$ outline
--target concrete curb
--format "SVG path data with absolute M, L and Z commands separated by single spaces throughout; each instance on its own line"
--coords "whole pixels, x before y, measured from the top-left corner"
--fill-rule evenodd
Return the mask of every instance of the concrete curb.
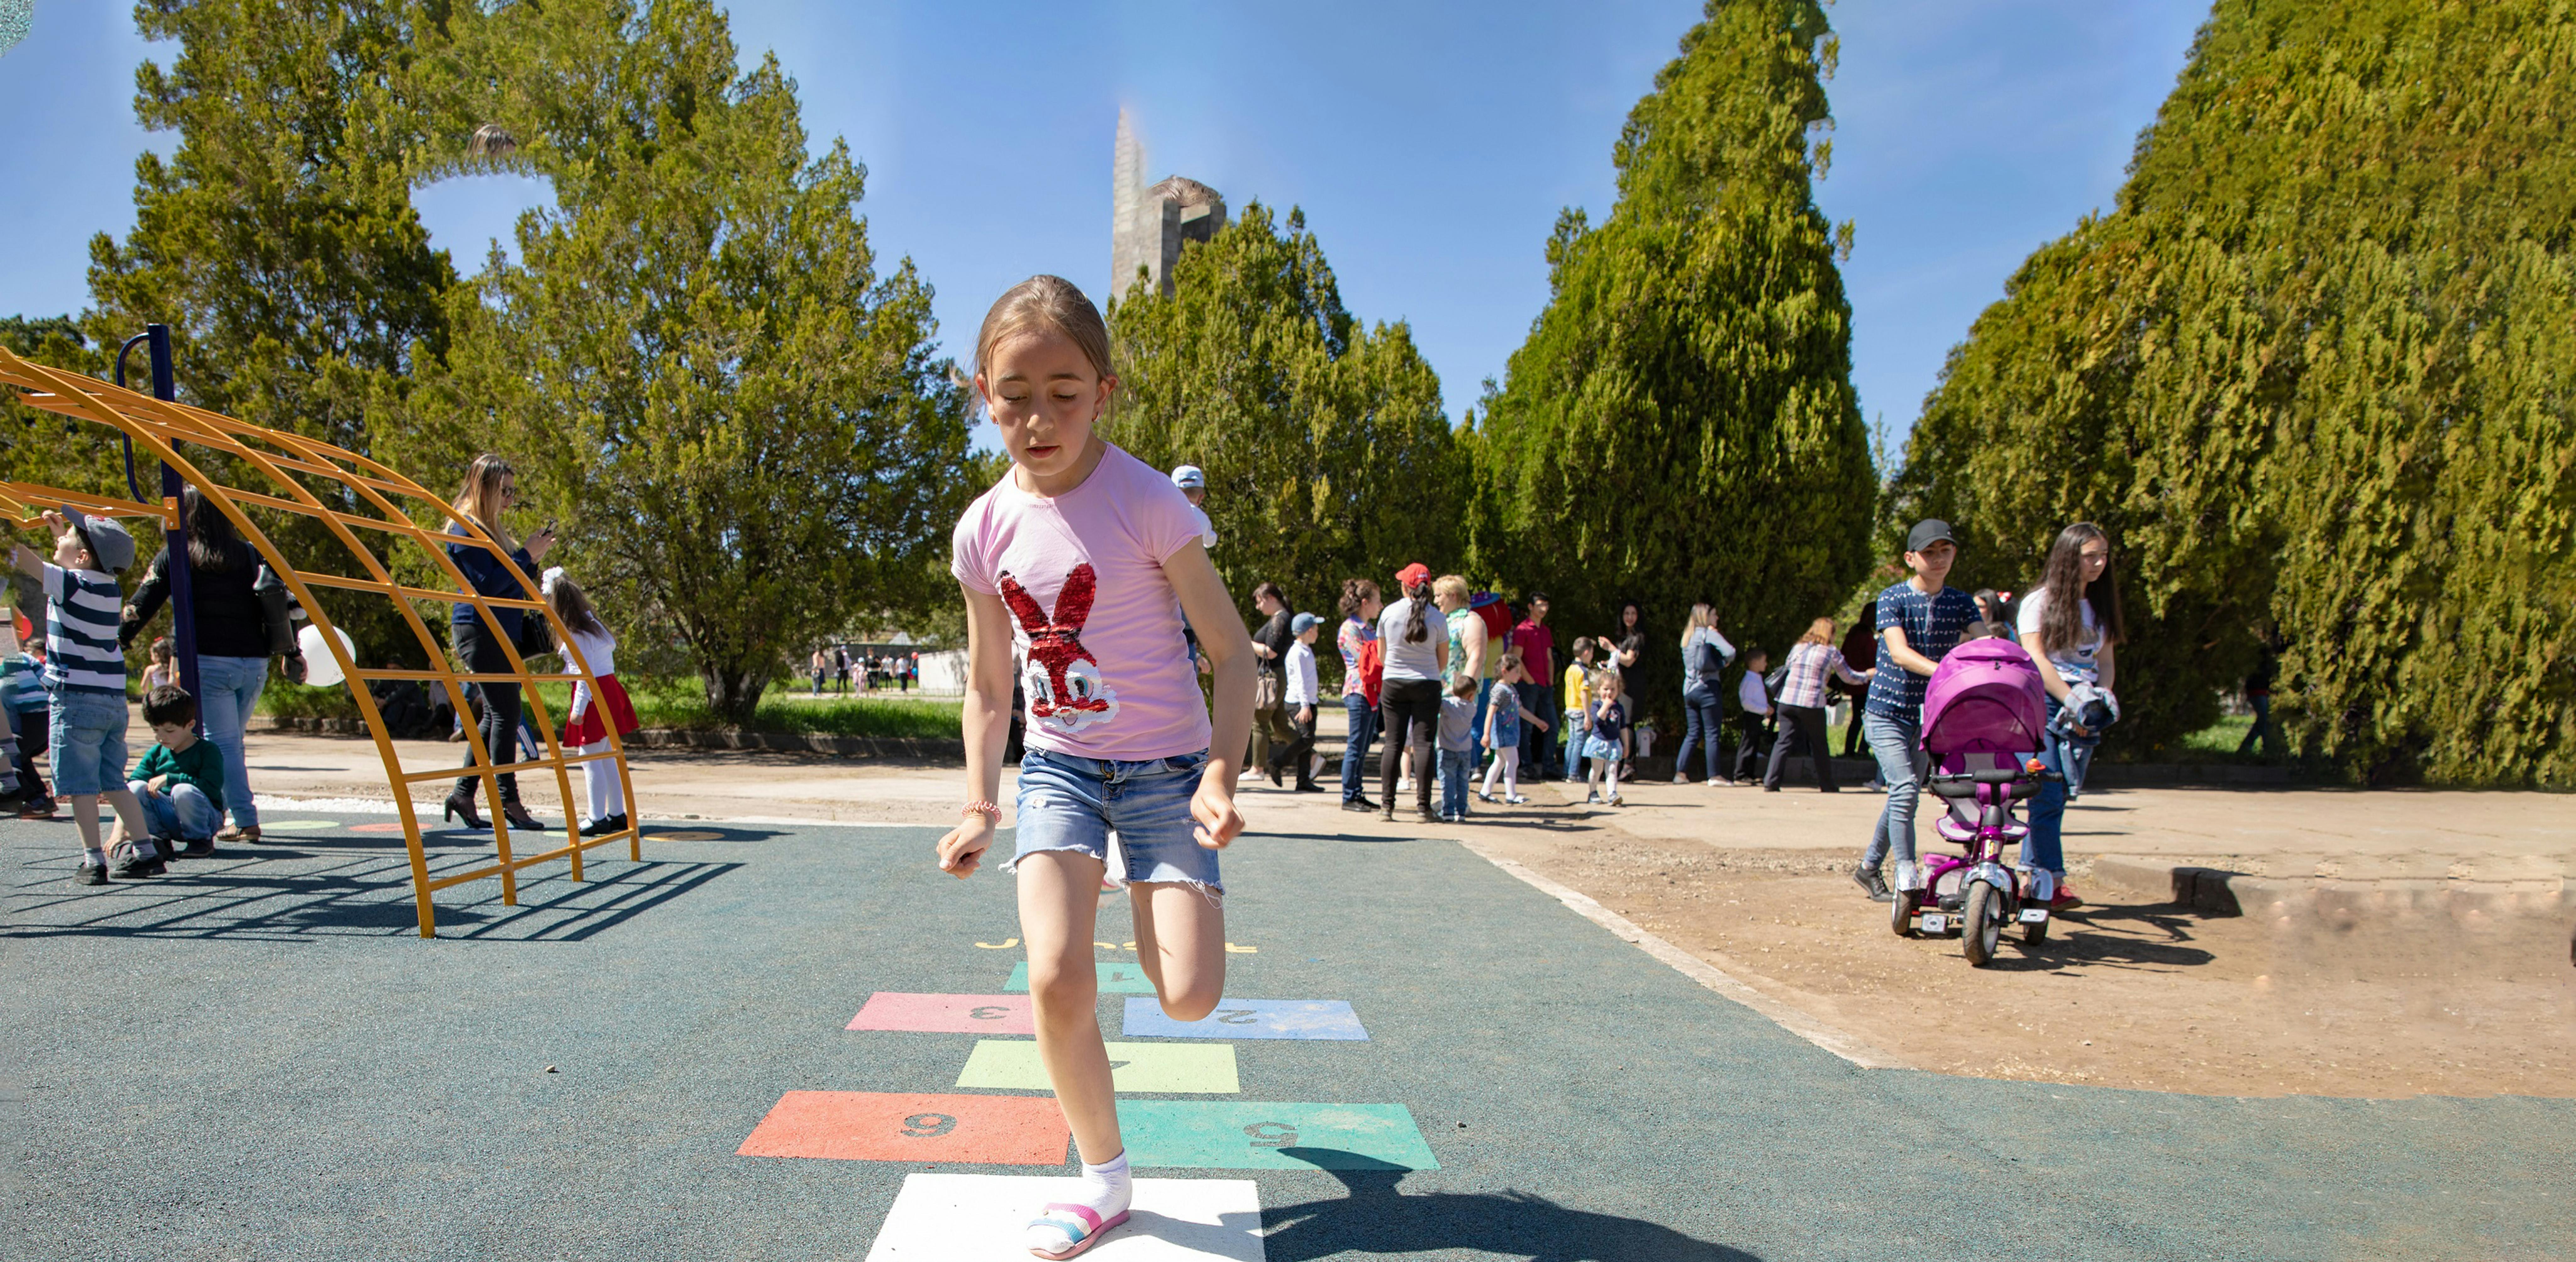
M 1458 844 L 1507 873 L 1557 899 L 1561 903 L 1705 987 L 1752 1010 L 1812 1044 L 1864 1069 L 1911 1069 L 1911 1065 L 1756 990 L 1749 985 L 1634 924 L 1583 893 L 1550 880 L 1517 861 L 1499 857 L 1473 839 L 1460 839 Z
M 2564 878 L 2524 880 L 2270 878 L 2196 865 L 2173 865 L 2131 856 L 2100 856 L 2093 861 L 2093 878 L 2101 883 L 2146 894 L 2165 893 L 2173 903 L 2210 917 L 2304 915 L 2344 928 L 2365 920 L 2420 917 L 2467 923 L 2530 920 L 2565 925 L 2576 921 L 2576 899 Z

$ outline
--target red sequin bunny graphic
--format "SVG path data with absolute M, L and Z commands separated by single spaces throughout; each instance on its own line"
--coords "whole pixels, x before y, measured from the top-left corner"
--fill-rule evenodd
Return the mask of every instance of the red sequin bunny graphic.
M 1095 598 L 1096 576 L 1092 566 L 1084 562 L 1067 574 L 1051 618 L 1013 576 L 1004 571 L 997 582 L 1000 592 L 1030 640 L 1023 682 L 1032 721 L 1069 733 L 1109 722 L 1117 712 L 1116 694 L 1105 685 L 1097 661 L 1078 639 Z

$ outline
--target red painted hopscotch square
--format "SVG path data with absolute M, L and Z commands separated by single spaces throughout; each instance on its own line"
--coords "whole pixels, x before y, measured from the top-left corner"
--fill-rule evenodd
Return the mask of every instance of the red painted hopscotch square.
M 875 992 L 846 1028 L 852 1030 L 962 1033 L 1033 1036 L 1035 1031 L 1030 995 L 911 994 L 895 992 Z
M 1052 1096 L 1023 1096 L 792 1091 L 785 1094 L 739 1148 L 737 1155 L 886 1161 L 941 1162 L 1060 1166 L 1066 1161 L 1071 1134 Z

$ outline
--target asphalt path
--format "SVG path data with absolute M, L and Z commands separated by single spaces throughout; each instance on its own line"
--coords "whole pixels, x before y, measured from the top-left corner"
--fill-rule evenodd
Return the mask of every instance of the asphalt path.
M 0 822 L 8 896 L 0 933 L 0 1110 L 8 1143 L 0 1247 L 9 1258 L 863 1258 L 906 1173 L 1049 1174 L 1071 1167 L 740 1156 L 745 1140 L 788 1092 L 978 1093 L 957 1084 L 978 1035 L 845 1029 L 873 993 L 1002 995 L 1019 960 L 1008 878 L 991 871 L 961 883 L 931 866 L 932 830 L 669 823 L 638 865 L 601 853 L 578 885 L 559 862 L 528 872 L 512 908 L 489 880 L 443 893 L 440 939 L 417 938 L 399 835 L 350 829 L 386 818 L 337 814 L 331 826 L 176 864 L 169 876 L 82 890 L 68 823 Z M 1146 1169 L 1147 1177 L 1255 1179 L 1272 1261 L 1342 1257 L 1715 1260 L 1991 1258 L 2171 1259 L 2548 1258 L 2576 1253 L 2576 1101 L 2230 1099 L 1857 1069 L 1691 981 L 1453 843 L 1254 834 L 1227 853 L 1230 997 L 1347 1003 L 1368 1037 L 1236 1041 L 1237 1096 L 1141 1092 L 1128 1098 L 1402 1106 L 1438 1168 Z M 1103 964 L 1131 963 L 1123 902 L 1102 913 Z M 2009 1011 L 1925 1010 L 1922 1021 L 2010 1021 Z M 446 868 L 474 858 L 469 840 L 450 834 L 431 853 Z M 1103 994 L 1103 1029 L 1119 1040 L 1125 996 Z

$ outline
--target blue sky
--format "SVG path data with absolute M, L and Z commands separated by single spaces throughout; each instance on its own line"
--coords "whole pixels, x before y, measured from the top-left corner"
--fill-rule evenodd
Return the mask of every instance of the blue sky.
M 935 288 L 945 348 L 963 354 L 991 297 L 1035 271 L 1062 273 L 1098 295 L 1108 282 L 1111 150 L 1118 107 L 1135 110 L 1153 178 L 1186 173 L 1243 202 L 1303 207 L 1357 316 L 1406 322 L 1438 372 L 1453 415 L 1499 375 L 1547 296 L 1542 242 L 1565 205 L 1606 217 L 1616 193 L 1609 152 L 1626 114 L 1701 10 L 1697 0 L 1588 0 L 1580 5 L 1307 2 L 1286 22 L 1276 7 L 1008 2 L 965 5 L 872 0 L 740 0 L 731 16 L 746 62 L 772 49 L 796 80 L 816 146 L 841 135 L 871 171 L 864 209 L 881 262 L 909 254 Z M 2206 7 L 2175 0 L 1842 0 L 1828 11 L 1842 39 L 1832 170 L 1817 192 L 1826 215 L 1857 225 L 1846 281 L 1855 307 L 1855 376 L 1865 415 L 1901 441 L 1947 353 L 2029 250 L 2113 200 L 2137 134 L 2171 86 Z M 130 230 L 133 157 L 169 140 L 133 123 L 132 67 L 149 55 L 123 4 L 39 0 L 32 34 L 0 59 L 0 111 L 18 148 L 17 179 L 0 184 L 0 313 L 57 314 L 86 306 L 86 244 L 93 232 Z M 546 190 L 537 182 L 489 176 L 423 188 L 415 200 L 436 241 L 469 269 Z

